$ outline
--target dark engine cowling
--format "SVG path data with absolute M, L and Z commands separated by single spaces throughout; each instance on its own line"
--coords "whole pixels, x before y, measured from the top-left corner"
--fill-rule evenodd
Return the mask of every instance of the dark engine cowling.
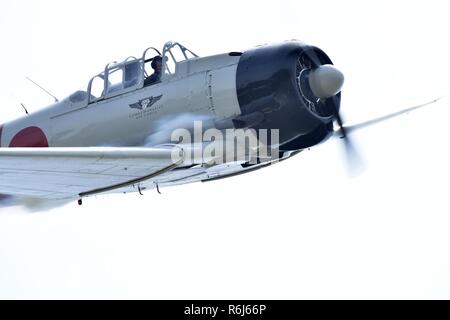
M 316 69 L 320 66 L 333 64 L 330 59 L 321 49 L 296 41 L 292 41 L 284 43 L 257 47 L 243 53 L 239 62 L 236 79 L 237 94 L 243 118 L 257 118 L 262 119 L 250 127 L 254 129 L 279 129 L 280 145 L 280 150 L 297 150 L 312 146 L 328 138 L 333 130 L 333 116 L 340 107 L 340 92 L 330 98 L 322 99 L 315 97 L 308 85 L 308 72 Z

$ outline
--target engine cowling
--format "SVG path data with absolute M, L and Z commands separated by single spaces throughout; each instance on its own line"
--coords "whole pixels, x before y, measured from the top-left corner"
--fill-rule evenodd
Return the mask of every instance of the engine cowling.
M 321 49 L 296 41 L 283 42 L 285 43 L 257 47 L 243 53 L 239 62 L 237 70 L 236 82 L 237 94 L 242 116 L 250 116 L 254 114 L 263 114 L 263 120 L 253 125 L 253 129 L 279 129 L 279 134 L 281 149 L 292 150 L 307 148 L 327 139 L 333 131 L 333 116 L 340 107 L 341 88 L 343 83 L 343 75 L 337 69 L 332 66 L 332 61 Z

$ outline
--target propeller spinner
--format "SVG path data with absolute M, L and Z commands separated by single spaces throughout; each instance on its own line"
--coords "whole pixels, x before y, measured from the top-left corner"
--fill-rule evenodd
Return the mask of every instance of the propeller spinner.
M 332 65 L 322 65 L 317 68 L 310 71 L 309 76 L 309 85 L 311 90 L 315 97 L 322 99 L 326 99 L 334 96 L 340 92 L 343 86 L 344 82 L 344 74 Z

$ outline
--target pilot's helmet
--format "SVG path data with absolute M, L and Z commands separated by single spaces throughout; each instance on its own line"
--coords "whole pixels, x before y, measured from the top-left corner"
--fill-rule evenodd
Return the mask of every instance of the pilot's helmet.
M 152 61 L 151 66 L 154 69 L 156 69 L 156 63 L 158 62 L 162 63 L 162 57 L 160 56 L 155 56 Z

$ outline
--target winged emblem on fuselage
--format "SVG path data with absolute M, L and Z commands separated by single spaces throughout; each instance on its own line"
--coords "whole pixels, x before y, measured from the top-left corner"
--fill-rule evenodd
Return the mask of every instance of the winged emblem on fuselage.
M 140 100 L 137 102 L 130 105 L 130 108 L 135 109 L 144 110 L 150 107 L 155 103 L 160 100 L 163 96 L 164 95 L 160 95 L 158 96 L 153 96 Z

